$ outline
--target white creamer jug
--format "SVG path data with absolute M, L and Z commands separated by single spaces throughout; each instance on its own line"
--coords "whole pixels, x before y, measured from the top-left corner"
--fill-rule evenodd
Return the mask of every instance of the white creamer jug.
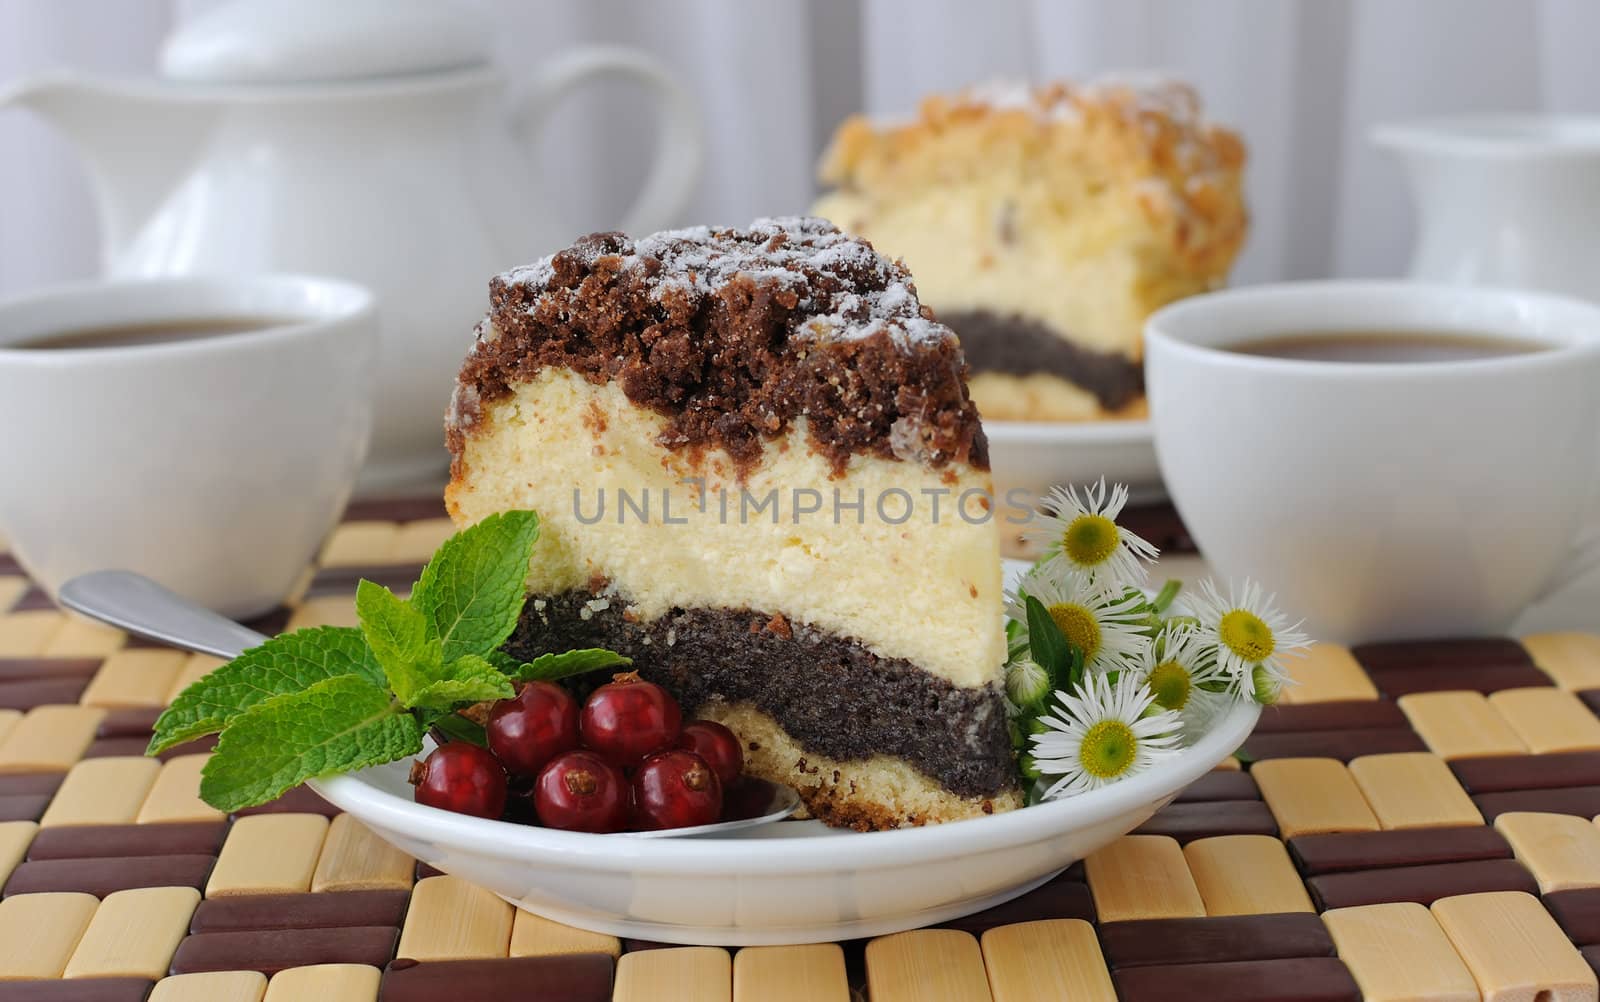
M 1406 167 L 1417 204 L 1419 231 L 1411 266 L 1411 277 L 1450 282 L 1530 288 L 1600 300 L 1600 118 L 1523 115 L 1498 115 L 1440 119 L 1380 126 L 1373 135 L 1376 143 L 1397 153 Z

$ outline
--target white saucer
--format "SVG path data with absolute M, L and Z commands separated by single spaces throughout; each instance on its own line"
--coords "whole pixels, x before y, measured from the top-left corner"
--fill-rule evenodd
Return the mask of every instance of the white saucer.
M 1164 500 L 1165 496 L 1155 452 L 1151 423 L 1147 420 L 1074 422 L 982 422 L 989 439 L 992 471 L 998 498 L 1004 503 L 1008 490 L 1021 489 L 1034 499 L 1045 494 L 1051 487 L 1062 484 L 1092 484 L 1103 476 L 1108 483 L 1126 483 L 1135 502 Z
M 1217 721 L 1213 730 L 1162 768 L 1072 799 L 944 825 L 871 833 L 832 830 L 816 822 L 783 822 L 719 837 L 642 840 L 557 831 L 469 817 L 415 804 L 407 781 L 408 761 L 311 783 L 321 795 L 415 858 L 492 890 L 516 905 L 559 922 L 618 936 L 672 943 L 733 946 L 792 944 L 875 936 L 938 923 L 1000 904 L 1031 890 L 1084 856 L 1134 828 L 1240 746 L 1256 723 L 1260 708 L 1241 702 Z

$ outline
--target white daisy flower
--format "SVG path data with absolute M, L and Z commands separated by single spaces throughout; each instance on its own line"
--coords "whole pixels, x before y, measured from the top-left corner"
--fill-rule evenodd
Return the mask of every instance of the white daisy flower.
M 1212 729 L 1219 718 L 1238 702 L 1231 693 L 1219 693 L 1201 689 L 1195 691 L 1186 705 L 1179 713 L 1181 720 L 1184 746 L 1190 745 Z
M 1014 620 L 1026 626 L 1027 614 L 1023 594 L 1030 595 L 1041 603 L 1067 640 L 1083 652 L 1085 667 L 1096 672 L 1116 670 L 1124 666 L 1149 639 L 1138 631 L 1143 627 L 1145 616 L 1143 599 L 1136 593 L 1106 594 L 1090 584 L 1085 576 L 1060 565 L 1046 563 L 1032 568 L 1007 599 L 1007 614 Z
M 1058 692 L 1053 710 L 1036 719 L 1047 729 L 1031 736 L 1031 752 L 1036 767 L 1050 784 L 1044 794 L 1045 800 L 1094 790 L 1134 775 L 1178 753 L 1182 722 L 1175 711 L 1152 709 L 1153 695 L 1134 672 L 1121 672 L 1114 684 L 1104 675 L 1086 675 L 1079 693 Z
M 1153 642 L 1143 645 L 1133 663 L 1136 673 L 1152 692 L 1155 704 L 1161 708 L 1181 712 L 1202 695 L 1203 687 L 1218 688 L 1217 683 L 1225 682 L 1229 677 L 1212 656 L 1209 648 L 1195 629 L 1186 625 L 1167 625 Z
M 1300 628 L 1300 623 L 1289 624 L 1286 616 L 1276 608 L 1273 596 L 1263 596 L 1259 586 L 1247 579 L 1241 589 L 1230 588 L 1225 596 L 1215 583 L 1209 579 L 1201 582 L 1198 593 L 1189 599 L 1188 604 L 1200 621 L 1199 634 L 1218 665 L 1228 676 L 1231 691 L 1240 698 L 1266 703 L 1274 702 L 1283 686 L 1291 681 L 1283 660 L 1286 655 L 1297 655 L 1309 646 L 1309 638 Z
M 1085 488 L 1080 495 L 1078 487 L 1054 488 L 1045 499 L 1051 514 L 1043 515 L 1041 524 L 1025 533 L 1025 538 L 1043 545 L 1048 562 L 1058 561 L 1087 575 L 1094 584 L 1109 591 L 1119 591 L 1126 587 L 1142 587 L 1146 577 L 1144 562 L 1154 562 L 1159 552 L 1153 545 L 1115 523 L 1128 499 L 1128 488 L 1120 484 L 1108 489 L 1103 477 L 1095 486 Z

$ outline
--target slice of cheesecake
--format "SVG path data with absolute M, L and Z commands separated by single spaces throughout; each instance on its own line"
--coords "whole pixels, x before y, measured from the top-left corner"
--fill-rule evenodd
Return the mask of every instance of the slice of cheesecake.
M 491 309 L 461 370 L 446 426 L 454 464 L 446 502 L 459 525 L 505 509 L 534 508 L 544 518 L 522 620 L 507 649 L 520 658 L 577 647 L 606 646 L 632 655 L 644 676 L 669 688 L 692 714 L 722 721 L 744 740 L 749 771 L 800 789 L 810 811 L 831 824 L 877 829 L 964 818 L 1020 805 L 1000 680 L 1005 653 L 1000 569 L 984 436 L 964 382 L 965 364 L 957 338 L 923 311 L 906 269 L 820 219 L 760 219 L 747 230 L 687 229 L 640 238 L 601 233 L 491 282 Z
M 1247 233 L 1241 185 L 1244 148 L 1237 134 L 1205 121 L 1193 89 L 1171 81 L 1108 80 L 1088 86 L 995 85 L 925 100 L 914 120 L 880 124 L 859 116 L 843 123 L 821 165 L 822 180 L 835 188 L 813 210 L 909 264 L 926 304 L 958 333 L 972 369 L 971 394 L 987 419 L 1060 420 L 1132 416 L 1143 413 L 1141 332 L 1144 319 L 1161 304 L 1222 285 Z

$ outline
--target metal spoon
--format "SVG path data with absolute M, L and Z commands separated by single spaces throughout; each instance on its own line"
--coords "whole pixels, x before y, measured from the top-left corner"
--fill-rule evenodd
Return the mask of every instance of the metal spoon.
M 171 646 L 230 659 L 269 639 L 264 635 L 191 602 L 150 579 L 133 572 L 116 570 L 87 573 L 69 580 L 58 591 L 59 604 L 107 624 Z M 748 777 L 730 794 L 728 804 L 731 819 L 708 825 L 656 831 L 625 833 L 634 838 L 680 837 L 718 834 L 786 819 L 802 806 L 798 793 L 788 786 Z
M 58 591 L 59 604 L 107 624 L 171 646 L 228 659 L 269 639 L 262 634 L 189 601 L 148 578 L 130 571 L 113 570 L 88 573 L 68 580 Z

